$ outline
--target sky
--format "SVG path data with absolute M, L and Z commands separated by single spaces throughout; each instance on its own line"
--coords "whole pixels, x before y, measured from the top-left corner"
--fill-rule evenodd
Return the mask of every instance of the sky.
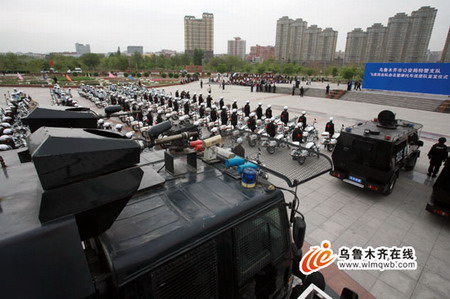
M 430 6 L 438 9 L 429 47 L 433 51 L 442 51 L 450 24 L 450 0 L 324 0 L 316 1 L 294 0 L 244 0 L 240 1 L 214 0 L 89 0 L 64 1 L 58 0 L 0 0 L 0 52 L 29 52 L 42 53 L 66 51 L 75 52 L 75 43 L 90 44 L 91 52 L 102 53 L 117 51 L 118 46 L 123 52 L 128 45 L 144 46 L 144 52 L 154 52 L 166 49 L 184 51 L 184 15 L 190 15 L 200 18 L 203 12 L 214 13 L 214 54 L 221 54 L 227 52 L 227 41 L 239 36 L 246 41 L 247 53 L 253 45 L 275 45 L 276 21 L 286 15 L 293 19 L 301 18 L 310 25 L 316 24 L 322 28 L 331 27 L 338 32 L 337 50 L 345 50 L 346 34 L 356 28 L 365 29 L 375 23 L 387 24 L 388 18 L 400 12 L 410 13 L 424 6 Z

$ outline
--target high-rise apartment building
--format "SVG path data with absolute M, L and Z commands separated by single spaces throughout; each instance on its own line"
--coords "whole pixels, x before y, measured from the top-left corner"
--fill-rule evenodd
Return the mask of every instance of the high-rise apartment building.
M 250 52 L 247 58 L 247 60 L 254 62 L 261 62 L 265 61 L 269 59 L 275 59 L 275 47 L 271 46 L 263 46 L 258 45 L 250 47 Z
M 449 26 L 449 31 L 447 37 L 441 57 L 440 62 L 445 63 L 446 63 L 450 62 L 450 28 Z
M 362 62 L 377 62 L 382 61 L 383 57 L 384 46 L 385 38 L 387 27 L 382 25 L 381 23 L 376 23 L 367 28 L 367 43 L 365 48 L 365 52 L 362 56 Z
M 276 60 L 284 62 L 290 61 L 301 62 L 314 62 L 318 61 L 323 62 L 331 62 L 334 58 L 337 39 L 337 31 L 335 31 L 331 28 L 328 28 L 323 31 L 317 25 L 307 26 L 307 22 L 302 19 L 293 20 L 286 16 L 284 16 L 277 21 L 276 42 L 275 48 L 276 56 Z
M 127 49 L 127 54 L 130 55 L 135 54 L 133 53 L 138 53 L 142 55 L 143 55 L 143 46 L 128 46 Z
M 347 34 L 346 55 L 345 63 L 385 62 L 427 62 L 427 51 L 437 11 L 435 8 L 427 7 L 423 7 L 418 10 L 412 12 L 410 17 L 404 13 L 399 13 L 389 19 L 387 28 L 379 23 L 367 28 L 367 33 L 358 28 Z
M 228 43 L 228 49 L 227 53 L 228 55 L 237 56 L 243 59 L 245 59 L 246 49 L 246 41 L 241 39 L 240 37 L 235 37 L 234 40 L 229 40 Z
M 413 63 L 422 62 L 426 61 L 428 47 L 437 12 L 437 9 L 426 6 L 427 7 L 422 7 L 418 10 L 411 13 L 407 39 L 404 47 L 402 60 Z
M 213 14 L 209 13 L 202 13 L 202 19 L 197 19 L 193 16 L 184 16 L 184 26 L 185 48 L 185 53 L 191 55 L 192 55 L 195 49 L 199 49 L 203 51 L 204 55 L 204 58 L 208 59 L 213 57 L 214 53 L 214 18 Z
M 367 32 L 364 32 L 361 28 L 357 28 L 348 33 L 346 42 L 345 53 L 344 63 L 363 63 L 363 56 L 366 50 L 367 40 Z
M 87 45 L 76 43 L 75 46 L 77 55 L 81 55 L 80 56 L 84 54 L 91 53 L 90 46 L 89 44 L 85 44 Z

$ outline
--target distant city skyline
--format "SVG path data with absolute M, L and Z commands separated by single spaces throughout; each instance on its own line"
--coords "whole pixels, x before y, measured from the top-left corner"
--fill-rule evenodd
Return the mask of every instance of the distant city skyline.
M 380 0 L 376 1 L 362 0 L 357 2 L 346 0 L 337 1 L 327 0 L 312 3 L 302 0 L 281 0 L 276 3 L 254 0 L 221 2 L 201 0 L 190 2 L 169 0 L 163 1 L 157 0 L 150 2 L 142 0 L 116 2 L 103 0 L 92 1 L 82 0 L 64 3 L 54 0 L 37 0 L 33 1 L 19 0 L 3 0 L 0 15 L 0 52 L 27 52 L 42 53 L 72 51 L 75 43 L 89 44 L 92 53 L 102 53 L 115 52 L 118 47 L 125 48 L 129 45 L 142 45 L 146 52 L 156 52 L 162 49 L 168 49 L 184 52 L 184 16 L 189 15 L 199 16 L 204 12 L 214 13 L 214 53 L 221 54 L 227 52 L 227 41 L 233 36 L 244 36 L 248 45 L 275 45 L 277 19 L 287 15 L 307 20 L 309 25 L 316 24 L 323 28 L 331 27 L 339 32 L 336 50 L 345 50 L 346 34 L 356 28 L 367 28 L 375 23 L 384 22 L 390 17 L 401 12 L 409 13 L 423 6 L 431 6 L 439 9 L 428 48 L 432 51 L 442 51 L 447 37 L 450 17 L 450 1 L 446 0 Z

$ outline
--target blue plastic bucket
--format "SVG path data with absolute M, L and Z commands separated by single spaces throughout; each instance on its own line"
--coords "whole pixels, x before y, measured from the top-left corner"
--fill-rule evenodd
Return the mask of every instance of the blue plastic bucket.
M 256 186 L 257 176 L 257 172 L 255 169 L 251 168 L 245 168 L 242 173 L 242 176 L 241 185 L 246 188 L 253 188 Z

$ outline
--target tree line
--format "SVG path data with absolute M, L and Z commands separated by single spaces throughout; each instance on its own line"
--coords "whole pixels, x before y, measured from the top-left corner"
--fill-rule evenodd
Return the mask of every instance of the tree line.
M 272 59 L 267 60 L 263 62 L 251 63 L 236 56 L 226 55 L 212 58 L 204 62 L 202 50 L 195 50 L 193 55 L 183 54 L 176 54 L 172 56 L 156 55 L 149 56 L 138 53 L 128 56 L 118 52 L 108 55 L 91 53 L 82 55 L 78 57 L 65 56 L 56 54 L 50 54 L 43 58 L 39 58 L 23 55 L 18 55 L 11 53 L 0 55 L 0 72 L 9 72 L 38 73 L 43 70 L 47 70 L 52 67 L 59 72 L 64 72 L 79 67 L 84 71 L 122 71 L 169 70 L 182 70 L 187 65 L 203 65 L 205 72 L 242 72 L 260 74 L 268 72 L 292 76 L 296 75 L 312 77 L 330 77 L 346 79 L 362 79 L 364 71 L 364 67 L 358 66 L 325 66 L 308 67 L 292 62 L 284 63 L 280 63 Z

